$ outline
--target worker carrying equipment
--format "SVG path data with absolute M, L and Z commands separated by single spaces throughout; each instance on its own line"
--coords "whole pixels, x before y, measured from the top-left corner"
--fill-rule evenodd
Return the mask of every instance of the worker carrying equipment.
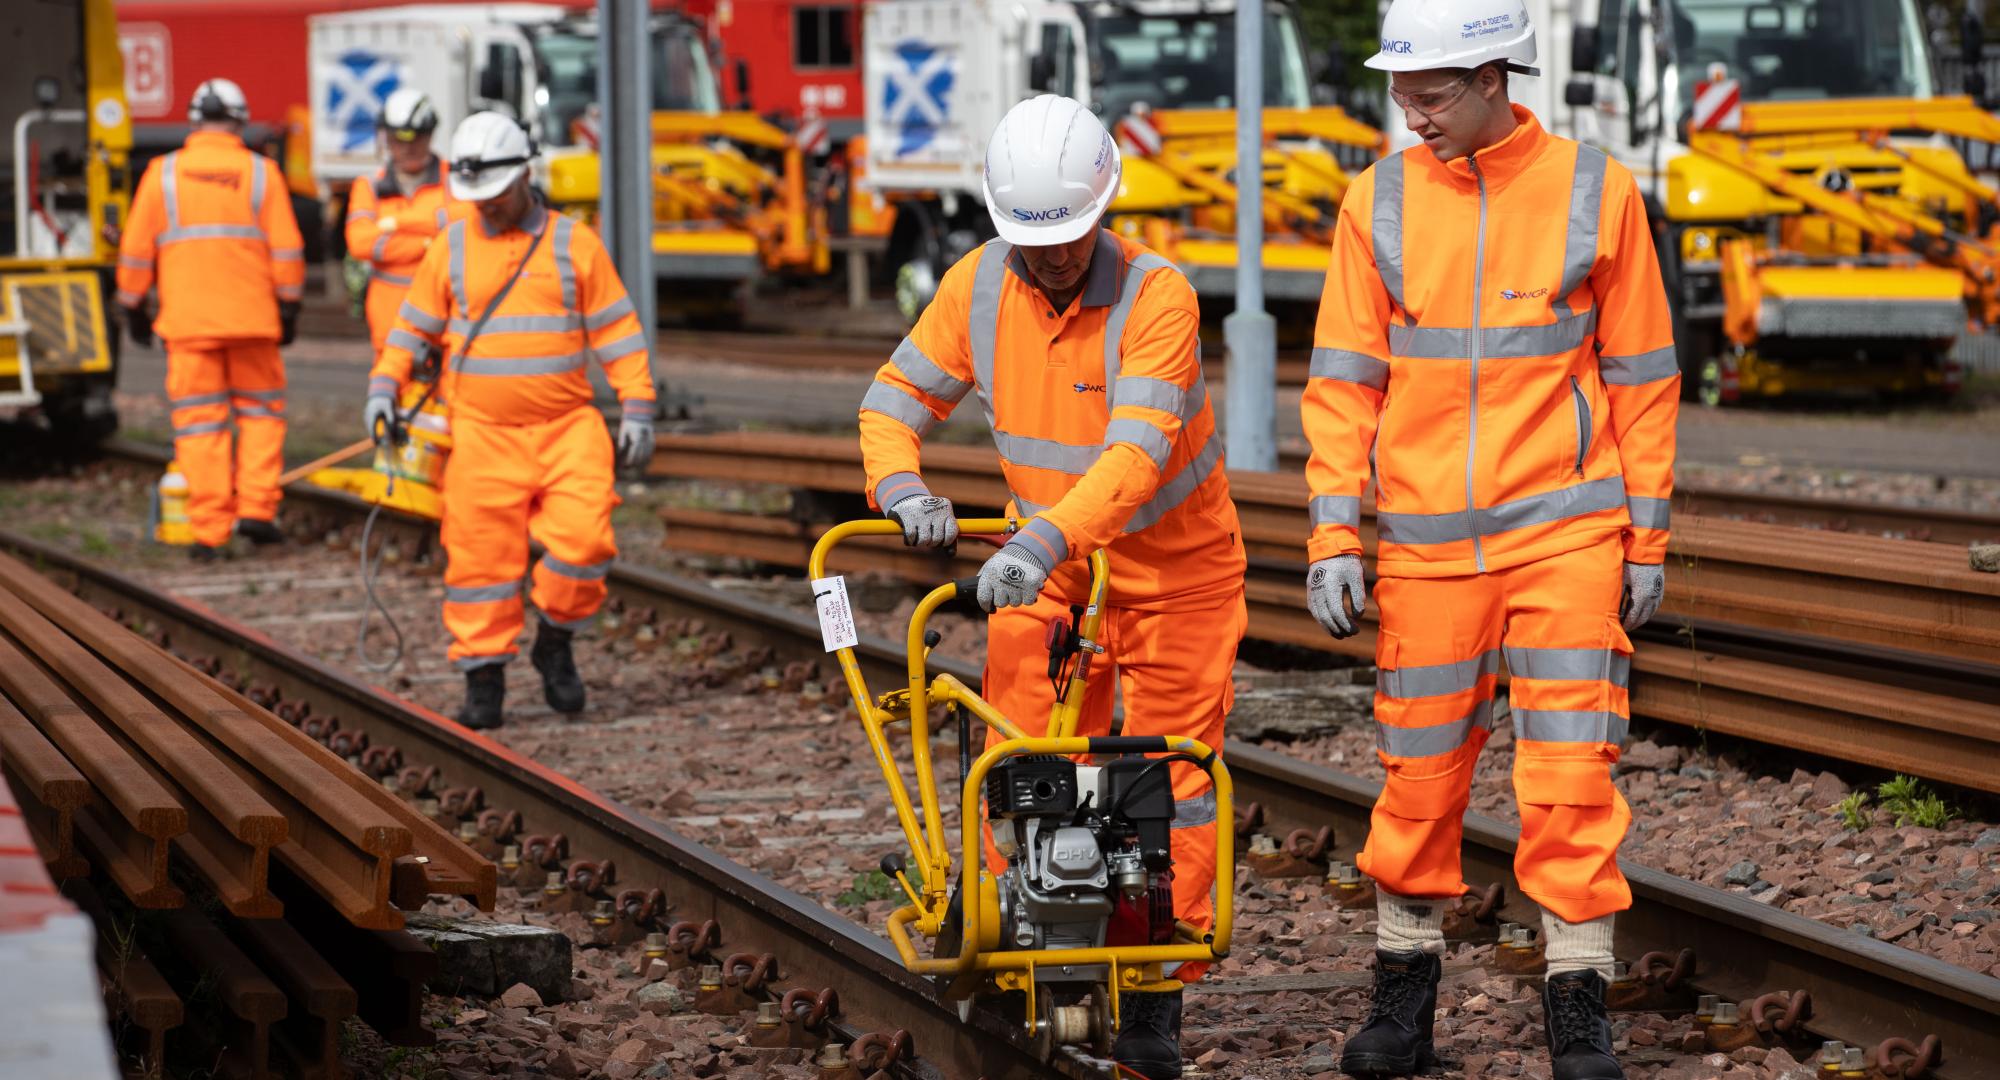
M 979 574 L 978 601 L 990 611 L 985 695 L 999 711 L 1036 735 L 1053 702 L 1045 628 L 1085 599 L 1085 554 L 1103 547 L 1110 557 L 1109 610 L 1078 733 L 1108 733 L 1116 679 L 1122 693 L 1125 735 L 1182 735 L 1219 747 L 1232 698 L 1231 671 L 1245 623 L 1244 552 L 1200 363 L 1195 293 L 1179 270 L 1141 244 L 1097 228 L 1103 208 L 1119 185 L 1120 153 L 1098 119 L 1074 100 L 1046 94 L 1015 105 L 1000 123 L 987 153 L 988 208 L 1001 235 L 952 266 L 915 327 L 882 368 L 860 406 L 861 441 L 871 503 L 902 521 L 907 541 L 948 544 L 952 533 L 933 524 L 951 512 L 920 478 L 922 437 L 975 391 L 999 451 L 1014 517 L 1028 519 Z M 1209 781 L 1201 770 L 1181 762 L 1171 766 L 1176 812 L 1172 837 L 1175 912 L 1190 924 L 1208 926 L 1215 828 Z M 1114 1057 L 1148 1076 L 1177 1077 L 1180 988 L 1175 982 L 1154 1002 L 1133 993 Z M 1192 963 L 1178 971 L 1183 982 L 1201 974 Z
M 186 480 L 193 557 L 210 560 L 221 554 L 234 531 L 261 545 L 283 538 L 275 524 L 285 429 L 285 373 L 279 347 L 292 341 L 304 282 L 303 245 L 280 166 L 245 147 L 240 134 L 249 112 L 241 89 L 227 79 L 209 79 L 196 88 L 188 111 L 195 128 L 180 149 L 153 160 L 140 180 L 120 242 L 118 297 L 132 341 L 145 348 L 157 333 L 168 351 L 166 383 L 178 461 Z M 147 293 L 158 285 L 158 316 L 147 312 Z
M 438 114 L 421 91 L 406 87 L 394 91 L 385 102 L 377 123 L 388 160 L 373 176 L 352 184 L 344 227 L 349 256 L 365 261 L 368 271 L 364 309 L 374 353 L 380 354 L 416 270 L 429 247 L 450 222 L 469 213 L 466 203 L 453 199 L 444 181 L 450 167 L 430 150 Z
M 1631 816 L 1610 778 L 1628 723 L 1629 638 L 1656 606 L 1667 540 L 1679 379 L 1668 309 L 1641 196 L 1630 173 L 1599 150 L 1548 134 L 1528 110 L 1509 104 L 1506 74 L 1536 60 L 1533 29 L 1519 0 L 1394 0 L 1372 66 L 1391 70 L 1391 92 L 1423 145 L 1380 161 L 1358 179 L 1340 211 L 1302 409 L 1310 456 L 1309 606 L 1333 635 L 1354 631 L 1344 605 L 1361 606 L 1361 495 L 1373 472 L 1378 543 L 1377 727 L 1387 777 L 1358 866 L 1378 882 L 1380 916 L 1375 1010 L 1343 1047 L 1342 1070 L 1357 1075 L 1410 1075 L 1435 1061 L 1431 1035 L 1443 907 L 1464 892 L 1459 851 L 1473 765 L 1490 732 L 1498 665 L 1507 661 L 1515 739 L 1514 780 L 1522 824 L 1515 871 L 1524 891 L 1543 906 L 1548 948 L 1547 1030 L 1556 1080 L 1621 1077 L 1603 1018 L 1613 916 L 1632 899 L 1614 858 Z
M 524 619 L 520 588 L 531 534 L 547 551 L 534 567 L 532 599 L 541 619 L 531 659 L 543 677 L 546 700 L 557 712 L 580 712 L 586 696 L 570 650 L 572 633 L 594 617 L 605 597 L 605 578 L 617 551 L 609 515 L 618 501 L 613 488 L 613 442 L 594 403 L 586 366 L 594 355 L 621 400 L 618 455 L 635 468 L 650 455 L 654 393 L 645 331 L 600 239 L 588 227 L 539 205 L 526 170 L 536 151 L 526 132 L 512 119 L 490 111 L 467 118 L 452 135 L 452 196 L 476 205 L 474 216 L 453 222 L 422 261 L 371 375 L 364 420 L 373 434 L 391 425 L 396 399 L 410 381 L 418 357 L 439 346 L 445 355 L 435 393 L 447 407 L 453 450 L 445 466 L 441 537 L 448 556 L 443 619 L 453 638 L 449 657 L 468 677 L 461 724 L 488 729 L 502 722 L 505 665 L 515 654 Z

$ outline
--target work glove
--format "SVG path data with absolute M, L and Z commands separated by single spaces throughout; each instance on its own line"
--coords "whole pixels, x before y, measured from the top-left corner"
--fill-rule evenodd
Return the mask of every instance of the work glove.
M 1359 627 L 1360 617 L 1366 611 L 1366 594 L 1360 555 L 1344 554 L 1312 563 L 1308 575 L 1308 607 L 1315 619 L 1336 639 L 1344 639 L 1354 635 Z M 1352 601 L 1353 615 L 1348 614 L 1346 601 Z
M 137 346 L 144 348 L 151 348 L 155 342 L 152 324 L 152 316 L 145 307 L 142 305 L 123 308 L 126 330 L 131 341 Z
M 392 396 L 385 394 L 372 394 L 367 399 L 364 408 L 364 424 L 371 438 L 379 444 L 390 440 L 395 426 L 395 404 Z
M 1647 623 L 1656 612 L 1663 598 L 1665 585 L 1663 565 L 1625 562 L 1624 567 L 1624 590 L 1620 610 L 1621 623 L 1627 631 L 1634 630 Z
M 945 548 L 954 544 L 959 534 L 954 508 L 947 498 L 913 494 L 902 499 L 886 511 L 886 516 L 901 525 L 906 546 L 934 548 Z
M 649 407 L 642 402 L 623 403 L 622 413 L 616 438 L 616 446 L 620 464 L 627 469 L 642 469 L 651 461 L 655 444 L 655 434 Z
M 296 337 L 297 322 L 301 306 L 300 302 L 281 300 L 278 304 L 279 317 L 281 325 L 280 346 L 287 346 L 293 343 Z
M 1010 541 L 986 561 L 978 574 L 976 596 L 979 606 L 989 614 L 1003 607 L 1025 606 L 1033 603 L 1046 582 L 1049 571 L 1022 543 Z

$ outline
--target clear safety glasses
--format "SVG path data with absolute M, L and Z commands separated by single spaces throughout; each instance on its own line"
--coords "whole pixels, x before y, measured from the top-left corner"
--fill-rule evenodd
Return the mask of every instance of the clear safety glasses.
M 1475 69 L 1437 90 L 1406 94 L 1391 88 L 1389 93 L 1396 106 L 1414 111 L 1428 118 L 1432 117 L 1450 107 L 1465 93 L 1477 73 Z

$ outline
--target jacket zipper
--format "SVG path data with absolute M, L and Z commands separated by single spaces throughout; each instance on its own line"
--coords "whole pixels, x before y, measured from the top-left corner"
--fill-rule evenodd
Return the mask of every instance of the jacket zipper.
M 1592 429 L 1590 409 L 1577 377 L 1572 374 L 1570 381 L 1572 386 L 1577 432 L 1577 446 L 1574 469 L 1576 476 L 1582 479 Z
M 1483 291 L 1483 260 L 1487 197 L 1483 176 L 1474 155 L 1468 155 L 1468 165 L 1478 185 L 1479 205 L 1472 304 L 1468 442 L 1466 462 L 1466 515 L 1474 546 L 1476 571 L 1484 574 L 1483 548 L 1479 531 L 1474 500 L 1474 474 L 1477 433 L 1477 412 L 1479 371 L 1483 342 L 1481 323 L 1481 295 Z

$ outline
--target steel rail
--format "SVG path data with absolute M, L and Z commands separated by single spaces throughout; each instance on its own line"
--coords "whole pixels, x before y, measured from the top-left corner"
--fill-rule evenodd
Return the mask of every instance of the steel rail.
M 962 1020 L 954 1007 L 935 1001 L 930 983 L 906 971 L 887 941 L 802 896 L 527 757 L 209 610 L 159 593 L 143 584 L 27 537 L 0 531 L 0 546 L 73 588 L 84 600 L 139 615 L 165 630 L 177 650 L 214 656 L 291 700 L 367 733 L 371 743 L 400 746 L 407 762 L 435 764 L 452 783 L 479 785 L 489 804 L 519 809 L 531 832 L 565 834 L 573 851 L 617 862 L 622 884 L 663 889 L 672 902 L 674 919 L 717 921 L 731 950 L 776 954 L 787 984 L 836 988 L 841 1002 L 840 1026 L 849 1040 L 868 1031 L 902 1029 L 911 1031 L 921 1064 L 918 1076 L 959 1077 L 1101 1076 L 1086 1060 L 1063 1055 L 1050 1063 L 1038 1060 L 1016 1020 L 977 1010 Z M 679 604 L 695 608 L 694 586 L 649 581 L 644 595 L 655 604 L 677 595 Z M 768 613 L 751 606 L 722 621 L 748 629 Z M 631 596 L 636 583 L 628 578 L 621 590 Z

